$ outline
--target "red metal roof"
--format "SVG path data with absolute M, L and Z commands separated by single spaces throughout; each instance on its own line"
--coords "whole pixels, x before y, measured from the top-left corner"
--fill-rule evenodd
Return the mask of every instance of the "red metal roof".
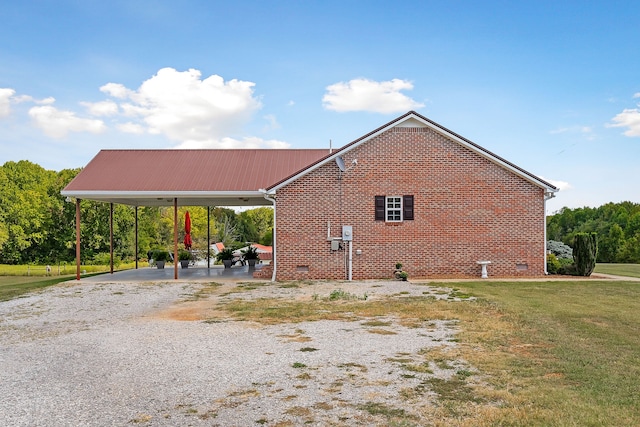
M 120 192 L 137 192 L 228 191 L 232 192 L 255 191 L 269 186 L 297 172 L 329 154 L 327 149 L 239 149 L 235 150 L 101 150 L 63 191 L 68 192 L 97 191 Z

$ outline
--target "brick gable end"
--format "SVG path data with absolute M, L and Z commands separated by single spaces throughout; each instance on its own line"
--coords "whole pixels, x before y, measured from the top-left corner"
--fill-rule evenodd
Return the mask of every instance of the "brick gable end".
M 428 127 L 394 127 L 343 154 L 347 165 L 357 158 L 357 165 L 342 174 L 332 161 L 278 190 L 276 208 L 277 279 L 347 279 L 347 244 L 335 252 L 327 238 L 341 236 L 341 225 L 353 225 L 353 279 L 392 278 L 395 262 L 401 262 L 411 278 L 478 277 L 481 272 L 477 260 L 490 260 L 489 275 L 497 277 L 538 276 L 544 275 L 544 190 L 519 176 Z M 377 195 L 398 196 L 413 195 L 414 220 L 395 223 L 375 220 L 375 199 Z

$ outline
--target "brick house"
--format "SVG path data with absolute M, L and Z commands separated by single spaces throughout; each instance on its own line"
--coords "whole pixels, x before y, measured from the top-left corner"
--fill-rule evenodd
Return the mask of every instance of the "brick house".
M 318 149 L 246 150 L 103 150 L 62 190 L 62 195 L 76 199 L 76 239 L 77 277 L 80 278 L 80 199 L 111 203 L 111 220 L 114 203 L 137 206 L 174 206 L 174 256 L 178 255 L 177 206 L 247 206 L 270 205 L 274 207 L 274 243 L 272 264 L 260 271 L 261 277 L 279 280 L 300 279 L 353 279 L 390 278 L 398 261 L 412 278 L 479 277 L 481 267 L 477 261 L 490 261 L 489 271 L 492 277 L 523 277 L 544 275 L 546 267 L 546 231 L 545 202 L 558 190 L 554 186 L 419 114 L 411 111 L 334 152 Z M 178 278 L 177 263 L 173 274 Z
M 391 278 L 396 262 L 400 262 L 411 278 L 478 277 L 482 268 L 476 261 L 490 260 L 490 276 L 507 277 L 542 276 L 546 271 L 546 229 L 545 202 L 558 190 L 554 186 L 415 112 L 410 112 L 349 144 L 305 169 L 267 188 L 266 192 L 275 200 L 276 279 L 348 279 Z

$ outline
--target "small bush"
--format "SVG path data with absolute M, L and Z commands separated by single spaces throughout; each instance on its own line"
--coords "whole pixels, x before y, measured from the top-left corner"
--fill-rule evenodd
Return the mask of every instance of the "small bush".
M 547 255 L 547 274 L 568 275 L 576 275 L 576 268 L 574 264 L 572 259 L 562 258 L 558 258 L 552 253 Z
M 152 253 L 152 259 L 156 261 L 167 261 L 170 259 L 170 255 L 168 251 L 164 250 L 153 250 Z
M 182 261 L 192 260 L 192 255 L 189 251 L 185 250 L 179 250 L 178 255 L 179 260 Z
M 547 272 L 550 274 L 558 274 L 559 271 L 561 267 L 561 264 L 555 254 L 551 253 L 547 255 Z
M 233 251 L 231 248 L 226 248 L 216 254 L 216 260 L 218 261 L 231 260 L 234 258 Z
M 573 259 L 573 249 L 569 246 L 560 241 L 548 240 L 547 243 L 547 250 L 554 254 L 557 258 L 562 259 Z
M 561 261 L 561 266 L 559 270 L 558 269 L 558 274 L 565 275 L 571 275 L 575 276 L 578 275 L 576 266 L 573 262 L 569 261 L 568 263 L 564 264 Z

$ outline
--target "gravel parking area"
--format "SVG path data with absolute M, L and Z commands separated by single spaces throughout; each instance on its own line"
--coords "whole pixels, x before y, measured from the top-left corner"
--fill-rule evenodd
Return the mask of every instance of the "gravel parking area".
M 418 356 L 420 349 L 455 345 L 456 324 L 452 321 L 430 321 L 426 327 L 405 327 L 391 318 L 374 331 L 362 321 L 322 321 L 269 325 L 227 319 L 180 315 L 199 307 L 204 314 L 223 301 L 271 297 L 293 300 L 312 300 L 338 289 L 371 301 L 393 295 L 395 299 L 410 296 L 448 298 L 450 290 L 402 282 L 380 282 L 302 284 L 298 287 L 284 287 L 271 283 L 243 292 L 230 292 L 237 284 L 228 282 L 196 301 L 190 298 L 207 284 L 199 283 L 65 283 L 0 305 L 0 426 L 208 426 L 385 425 L 385 417 L 367 409 L 376 404 L 399 408 L 412 413 L 400 391 L 420 385 L 420 374 L 408 375 L 402 364 Z M 431 375 L 443 377 L 452 376 L 456 368 L 443 369 L 430 365 Z

